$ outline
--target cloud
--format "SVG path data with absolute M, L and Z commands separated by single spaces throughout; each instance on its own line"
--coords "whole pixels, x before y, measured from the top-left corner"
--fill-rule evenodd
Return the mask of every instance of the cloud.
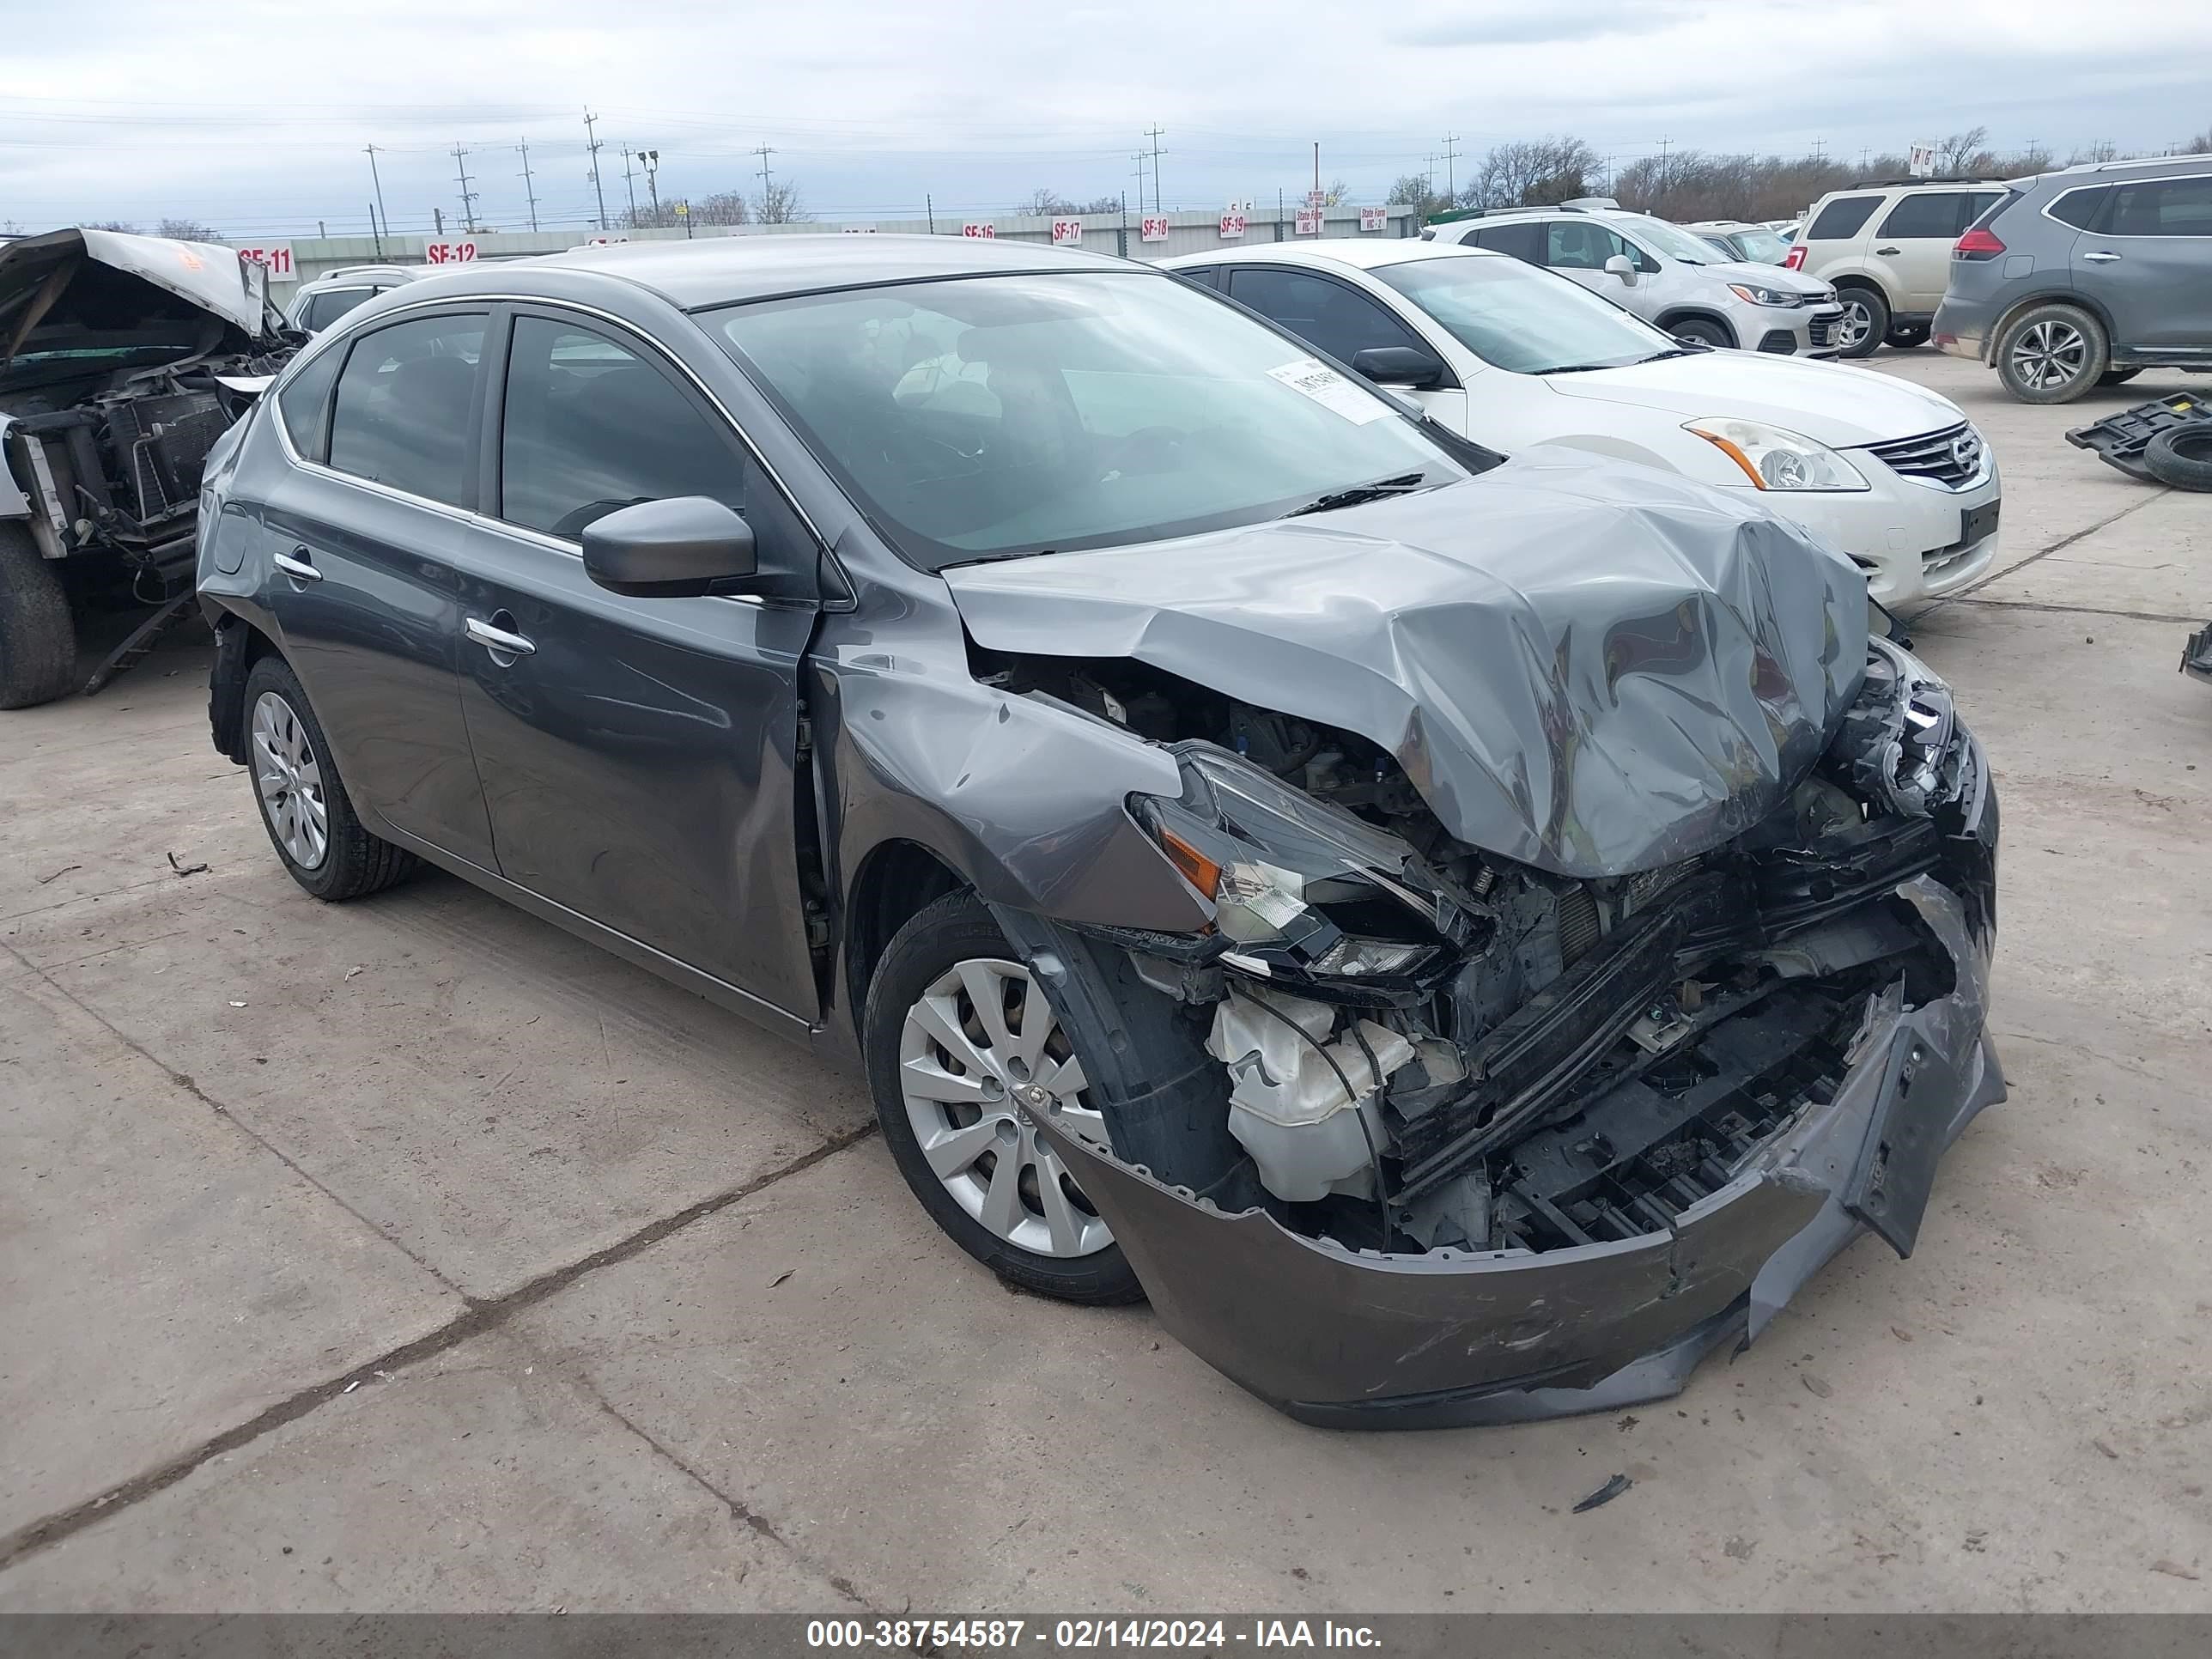
M 1674 0 L 1585 0 L 1585 3 L 1517 6 L 1502 13 L 1474 15 L 1458 15 L 1391 32 L 1388 38 L 1395 43 L 1419 47 L 1449 47 L 1475 46 L 1520 46 L 1575 42 L 1609 36 L 1650 34 L 1670 27 L 1692 14 L 1691 8 Z

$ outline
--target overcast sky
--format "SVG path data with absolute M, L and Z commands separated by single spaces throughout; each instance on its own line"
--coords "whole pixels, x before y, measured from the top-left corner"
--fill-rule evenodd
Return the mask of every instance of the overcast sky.
M 1120 0 L 1054 9 L 1035 0 L 817 0 L 764 5 L 724 0 L 234 0 L 204 11 L 165 0 L 6 1 L 0 62 L 0 222 L 28 230 L 88 219 L 199 218 L 234 236 L 367 230 L 373 143 L 394 228 L 428 228 L 433 207 L 458 215 L 453 145 L 464 144 L 483 223 L 526 223 L 520 142 L 527 138 L 543 219 L 581 224 L 595 212 L 582 112 L 600 115 L 602 183 L 611 211 L 629 201 L 617 149 L 657 149 L 662 198 L 758 187 L 757 145 L 822 219 L 917 216 L 930 196 L 940 217 L 1005 209 L 1041 185 L 1080 198 L 1133 190 L 1143 129 L 1159 125 L 1165 205 L 1204 209 L 1306 188 L 1318 139 L 1323 174 L 1373 202 L 1456 134 L 1459 178 L 1490 143 L 1550 132 L 1577 133 L 1621 162 L 1671 146 L 1857 156 L 1983 125 L 2000 150 L 2039 140 L 2058 153 L 2106 139 L 2128 150 L 2165 149 L 2212 125 L 2212 5 L 2202 0 Z

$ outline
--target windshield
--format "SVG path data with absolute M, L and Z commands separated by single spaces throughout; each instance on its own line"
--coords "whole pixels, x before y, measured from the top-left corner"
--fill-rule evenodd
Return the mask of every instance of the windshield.
M 1723 262 L 1723 256 L 1699 236 L 1676 225 L 1645 216 L 1610 216 L 1607 222 L 1623 230 L 1631 231 L 1660 252 L 1687 264 L 1705 264 Z
M 1673 339 L 1569 280 L 1507 256 L 1467 254 L 1407 261 L 1375 269 L 1373 275 L 1419 307 L 1487 364 L 1516 373 L 1539 374 L 1568 369 L 1607 368 L 1643 361 L 1673 349 Z
M 929 569 L 981 558 L 1146 542 L 1282 516 L 1334 494 L 1389 479 L 1443 483 L 1466 473 L 1377 393 L 1308 356 L 1300 346 L 1179 280 L 1137 270 L 991 276 L 850 290 L 726 307 L 707 320 L 828 468 L 910 561 Z

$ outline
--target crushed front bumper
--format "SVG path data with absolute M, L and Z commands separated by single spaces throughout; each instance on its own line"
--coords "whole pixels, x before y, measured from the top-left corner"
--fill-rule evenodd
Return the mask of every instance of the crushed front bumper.
M 1911 1250 L 1940 1156 L 1984 1107 L 2005 1098 L 2005 1083 L 1985 1030 L 1987 959 L 1957 895 L 1923 875 L 1898 886 L 1956 967 L 1951 994 L 1908 1010 L 1887 993 L 1871 1008 L 1841 1087 L 1753 1152 L 1732 1182 L 1679 1215 L 1668 1233 L 1541 1253 L 1436 1250 L 1419 1255 L 1357 1253 L 1289 1231 L 1262 1209 L 1231 1215 L 1074 1136 L 1047 1117 L 1037 1126 L 1125 1249 L 1163 1323 L 1186 1346 L 1247 1389 L 1303 1422 L 1340 1427 L 1463 1427 L 1613 1409 L 1675 1394 L 1705 1354 L 1728 1340 L 1751 1340 L 1819 1267 L 1863 1231 L 1877 1231 L 1903 1255 Z
M 2212 623 L 2191 636 L 2185 644 L 2180 665 L 2181 671 L 2195 678 L 2212 683 Z

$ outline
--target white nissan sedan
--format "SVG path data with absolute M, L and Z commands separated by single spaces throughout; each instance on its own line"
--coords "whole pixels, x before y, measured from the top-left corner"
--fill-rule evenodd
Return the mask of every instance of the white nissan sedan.
M 1929 390 L 1868 369 L 1681 342 L 1565 279 L 1505 254 L 1417 240 L 1340 240 L 1256 245 L 1168 259 L 1164 265 L 1251 310 L 1375 382 L 1406 392 L 1449 429 L 1507 454 L 1551 444 L 1638 461 L 1710 483 L 1759 491 L 1772 509 L 1839 545 L 1867 572 L 1871 597 L 1890 608 L 1910 608 L 1964 587 L 1984 572 L 1996 552 L 2002 485 L 1994 454 L 1958 406 Z

